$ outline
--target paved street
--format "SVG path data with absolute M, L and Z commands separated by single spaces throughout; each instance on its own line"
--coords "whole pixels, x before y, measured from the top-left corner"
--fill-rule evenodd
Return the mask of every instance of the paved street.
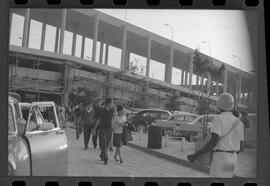
M 169 161 L 155 157 L 151 155 L 135 149 L 125 146 L 121 147 L 124 163 L 122 164 L 113 160 L 114 152 L 109 152 L 109 160 L 108 165 L 104 165 L 102 161 L 100 161 L 99 157 L 100 149 L 93 149 L 91 141 L 89 142 L 90 148 L 87 150 L 83 150 L 83 138 L 82 134 L 79 140 L 75 140 L 75 130 L 67 127 L 66 132 L 68 140 L 69 150 L 69 165 L 68 176 L 87 176 L 124 177 L 128 176 L 129 177 L 208 177 L 208 175 L 202 172 L 197 171 L 193 169 L 179 165 Z

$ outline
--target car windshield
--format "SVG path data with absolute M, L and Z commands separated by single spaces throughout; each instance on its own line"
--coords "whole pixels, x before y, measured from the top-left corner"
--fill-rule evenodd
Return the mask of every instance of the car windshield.
M 173 115 L 167 120 L 176 121 L 191 122 L 195 120 L 197 117 L 194 115 L 184 115 L 180 114 L 182 115 L 178 114 L 180 115 Z

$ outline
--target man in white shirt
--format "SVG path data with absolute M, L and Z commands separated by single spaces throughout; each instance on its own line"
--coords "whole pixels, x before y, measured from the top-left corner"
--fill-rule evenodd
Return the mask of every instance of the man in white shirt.
M 240 150 L 240 142 L 244 137 L 244 127 L 242 122 L 231 113 L 234 106 L 234 100 L 232 95 L 228 93 L 222 93 L 217 101 L 217 105 L 221 112 L 220 114 L 215 117 L 213 121 L 213 125 L 211 129 L 211 133 L 212 135 L 210 141 L 200 150 L 194 154 L 188 156 L 188 161 L 195 162 L 198 157 L 207 152 L 212 151 L 212 158 L 210 170 L 210 175 L 213 177 L 218 177 L 229 178 L 233 177 L 233 175 L 237 162 L 237 154 Z

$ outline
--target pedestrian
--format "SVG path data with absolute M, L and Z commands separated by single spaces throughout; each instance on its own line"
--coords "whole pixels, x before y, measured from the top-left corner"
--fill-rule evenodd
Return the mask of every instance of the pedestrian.
M 97 133 L 96 132 L 97 127 L 99 127 L 99 137 L 101 148 L 101 152 L 100 157 L 102 161 L 104 161 L 105 166 L 107 163 L 108 165 L 108 157 L 107 152 L 109 144 L 111 139 L 112 131 L 112 120 L 115 115 L 113 101 L 112 99 L 106 99 L 105 102 L 105 108 L 102 108 L 101 112 L 100 113 L 99 118 L 97 118 L 95 126 L 93 130 L 93 134 Z
M 91 102 L 87 104 L 85 108 L 83 108 L 81 122 L 82 122 L 84 138 L 84 148 L 85 150 L 89 148 L 88 146 L 90 137 L 91 136 L 91 132 L 94 127 L 95 123 L 95 111 L 94 111 L 92 102 Z
M 114 156 L 114 160 L 117 161 L 119 161 L 120 159 L 120 163 L 123 163 L 123 161 L 120 150 L 122 143 L 123 126 L 125 125 L 126 119 L 126 115 L 124 107 L 122 105 L 118 105 L 117 108 L 117 114 L 114 118 L 113 123 L 113 146 L 116 147 L 115 155 Z M 119 156 L 119 160 L 117 158 L 117 156 Z
M 80 103 L 73 108 L 75 120 L 76 137 L 77 141 L 78 140 L 80 135 L 82 131 L 81 119 L 82 111 L 82 103 Z
M 66 124 L 65 119 L 65 117 L 63 109 L 61 106 L 58 106 L 57 109 L 57 114 L 60 125 L 61 128 L 65 128 L 66 127 L 65 122 Z
M 101 99 L 97 99 L 96 102 L 94 109 L 95 113 L 95 118 L 97 118 L 95 119 L 100 118 L 100 114 L 103 107 L 102 106 L 102 101 Z M 93 145 L 96 150 L 97 146 L 97 139 L 99 142 L 99 148 L 101 147 L 100 143 L 100 139 L 98 139 L 99 133 L 99 126 L 98 128 L 97 126 L 95 135 L 92 134 L 92 139 Z
M 202 149 L 191 155 L 188 155 L 187 158 L 190 162 L 194 162 L 202 155 L 208 152 L 212 152 L 212 157 L 210 169 L 210 176 L 215 177 L 232 178 L 234 173 L 235 168 L 237 164 L 237 154 L 240 150 L 240 141 L 243 140 L 243 125 L 239 118 L 235 117 L 231 112 L 234 106 L 234 99 L 232 95 L 228 93 L 222 93 L 217 101 L 217 106 L 221 112 L 214 118 L 212 127 L 211 128 L 211 139 Z

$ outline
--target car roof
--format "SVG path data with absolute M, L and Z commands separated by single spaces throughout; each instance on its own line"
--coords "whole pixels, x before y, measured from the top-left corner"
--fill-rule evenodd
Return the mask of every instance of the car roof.
M 196 114 L 183 111 L 178 111 L 180 112 L 177 112 L 171 115 L 174 116 L 179 115 L 183 115 L 196 116 L 200 116 Z
M 169 111 L 160 109 L 143 109 L 137 112 L 137 113 L 145 111 L 159 111 L 163 112 L 170 113 Z

